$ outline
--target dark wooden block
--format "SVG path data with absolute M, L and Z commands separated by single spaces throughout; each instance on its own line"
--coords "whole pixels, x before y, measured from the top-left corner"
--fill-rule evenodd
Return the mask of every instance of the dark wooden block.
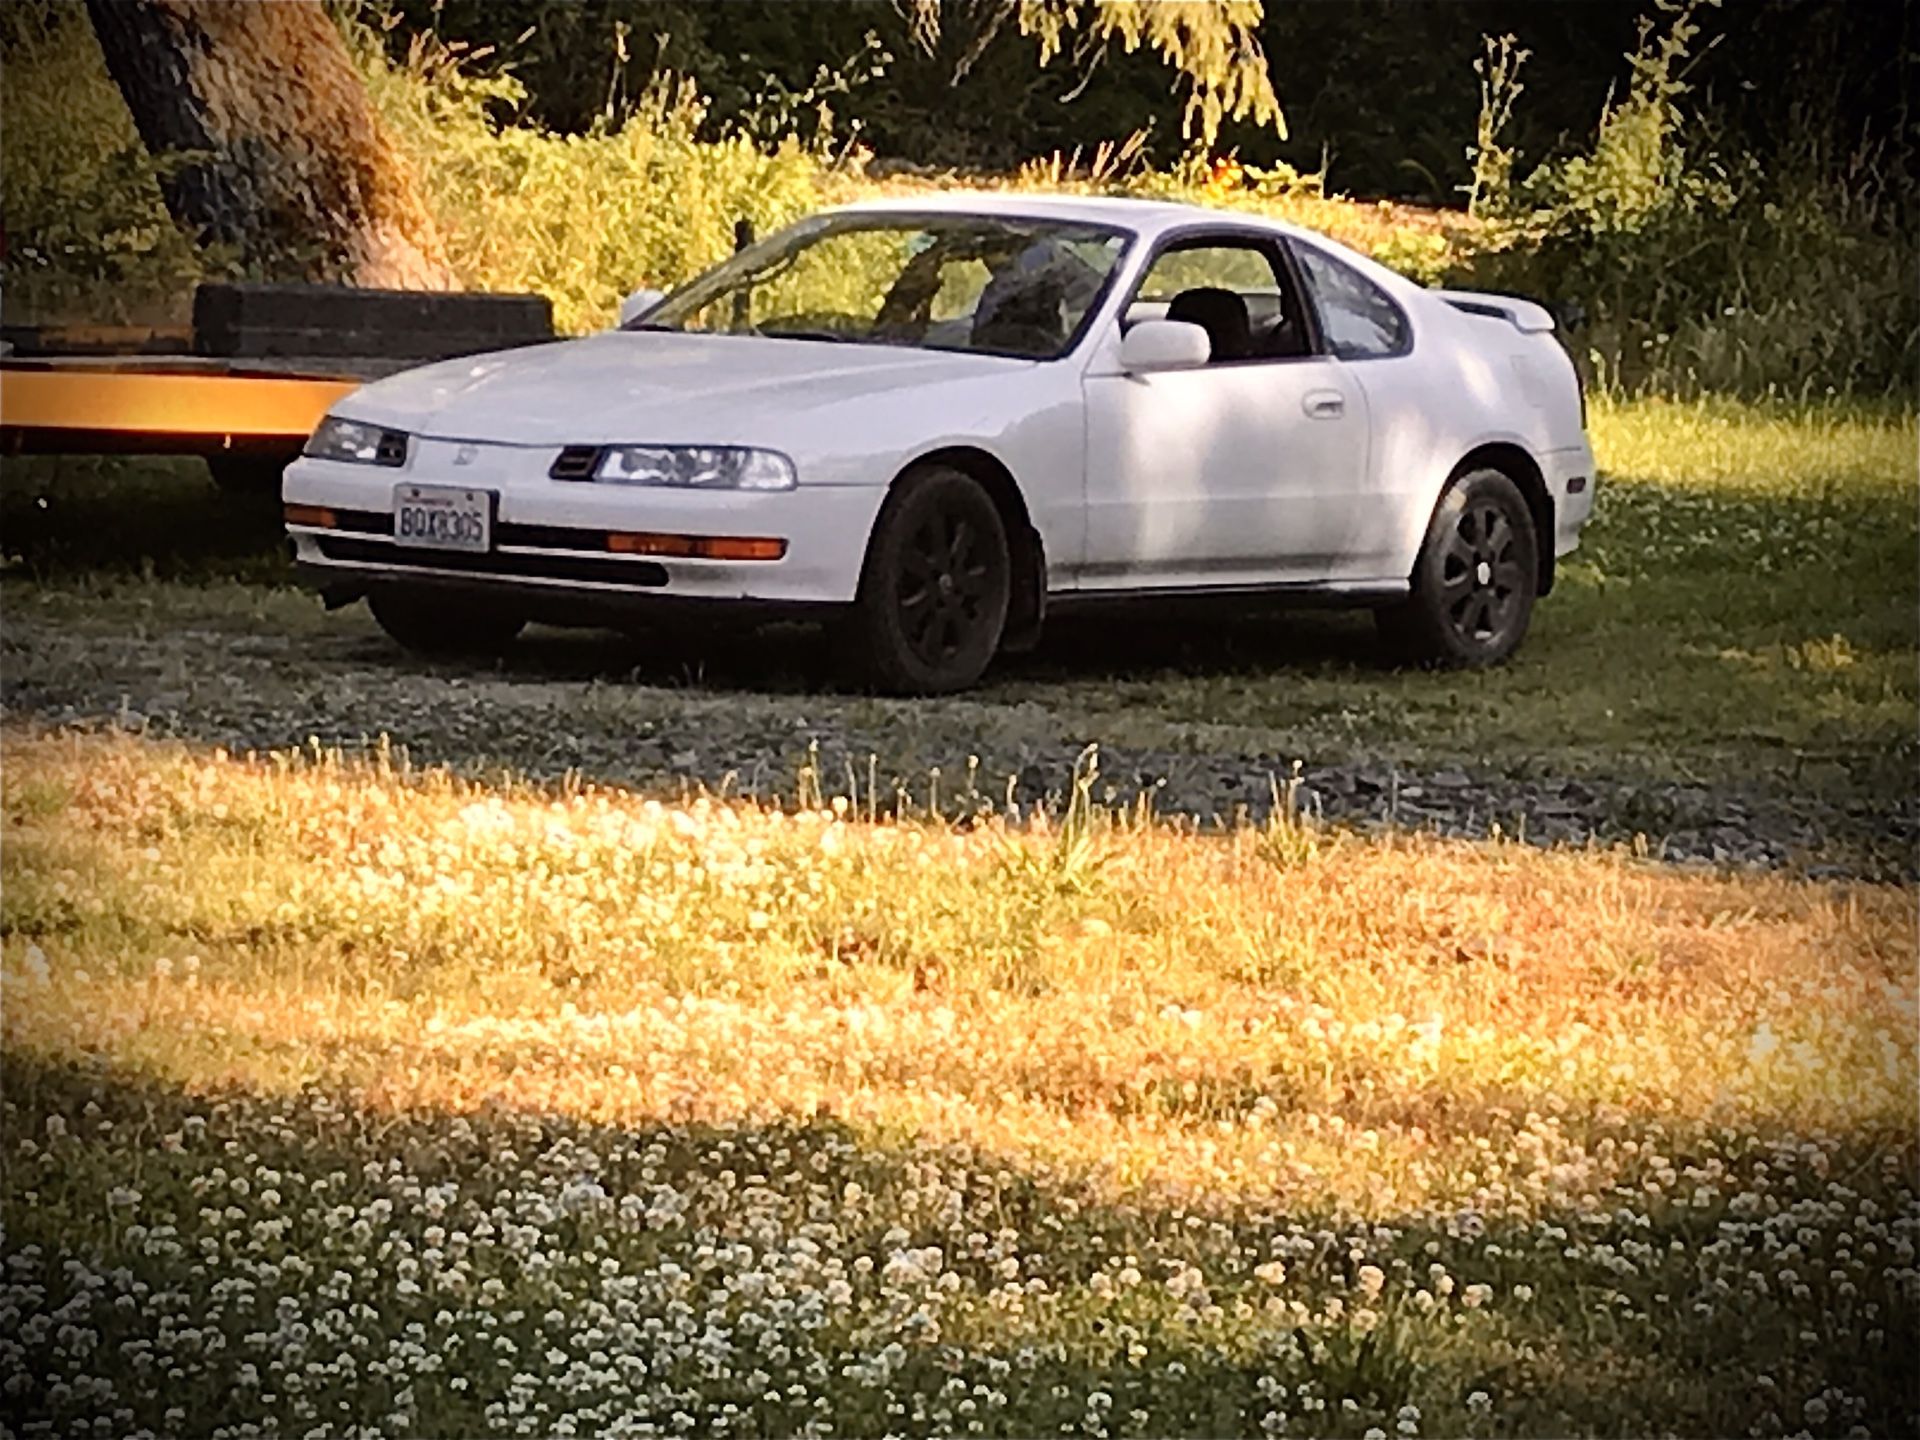
M 200 355 L 221 357 L 344 356 L 414 360 L 438 359 L 549 340 L 553 337 L 551 300 L 541 295 L 372 290 L 330 285 L 248 283 L 200 284 L 195 293 L 193 324 L 194 350 Z

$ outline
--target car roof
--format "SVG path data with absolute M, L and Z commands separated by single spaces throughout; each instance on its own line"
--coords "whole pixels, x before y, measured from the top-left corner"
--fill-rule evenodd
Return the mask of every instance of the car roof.
M 958 213 L 1095 223 L 1146 234 L 1197 222 L 1241 222 L 1269 229 L 1288 230 L 1292 228 L 1267 217 L 1204 207 L 1187 203 L 1123 197 L 995 190 L 950 190 L 921 193 L 910 192 L 834 207 L 833 213 Z
M 1180 202 L 1127 197 L 996 190 L 949 189 L 944 191 L 908 192 L 835 206 L 823 213 L 923 215 L 933 213 L 967 214 L 1099 224 L 1126 231 L 1151 241 L 1166 232 L 1198 224 L 1232 226 L 1288 236 L 1331 251 L 1405 303 L 1424 292 L 1421 285 L 1322 232 L 1265 215 Z

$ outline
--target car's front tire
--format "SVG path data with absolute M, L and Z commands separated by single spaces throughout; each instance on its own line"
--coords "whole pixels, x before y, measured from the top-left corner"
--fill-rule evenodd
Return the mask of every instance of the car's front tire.
M 998 649 L 1010 604 L 1011 560 L 1005 528 L 996 506 L 979 483 L 960 470 L 931 464 L 914 470 L 897 480 L 882 507 L 869 543 L 852 617 L 841 639 L 857 679 L 889 693 L 936 694 L 961 690 L 976 682 Z
M 1509 657 L 1525 637 L 1539 585 L 1538 537 L 1530 509 L 1515 483 L 1502 472 L 1484 468 L 1454 478 L 1436 506 L 1404 601 L 1375 612 L 1381 635 L 1397 657 L 1416 663 L 1454 668 L 1494 666 Z
M 378 624 L 393 640 L 418 655 L 440 658 L 486 658 L 502 654 L 524 628 L 525 618 L 504 607 L 438 596 L 430 591 L 403 587 L 375 589 L 368 597 L 369 608 Z

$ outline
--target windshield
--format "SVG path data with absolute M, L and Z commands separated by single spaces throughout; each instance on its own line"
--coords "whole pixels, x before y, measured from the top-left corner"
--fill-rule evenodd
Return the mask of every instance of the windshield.
M 624 328 L 767 336 L 974 352 L 1033 359 L 1054 359 L 1072 348 L 1129 243 L 1127 233 L 1096 225 L 962 215 L 924 217 L 841 215 L 805 222 L 736 255 Z

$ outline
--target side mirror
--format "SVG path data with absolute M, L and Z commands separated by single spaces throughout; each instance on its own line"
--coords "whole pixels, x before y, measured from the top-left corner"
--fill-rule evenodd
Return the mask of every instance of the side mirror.
M 1120 350 L 1120 365 L 1127 373 L 1145 373 L 1203 367 L 1211 358 L 1211 342 L 1208 332 L 1201 326 L 1187 321 L 1142 320 L 1125 331 Z
M 660 303 L 666 293 L 657 289 L 641 288 L 624 297 L 620 305 L 618 324 L 622 326 L 642 316 Z

